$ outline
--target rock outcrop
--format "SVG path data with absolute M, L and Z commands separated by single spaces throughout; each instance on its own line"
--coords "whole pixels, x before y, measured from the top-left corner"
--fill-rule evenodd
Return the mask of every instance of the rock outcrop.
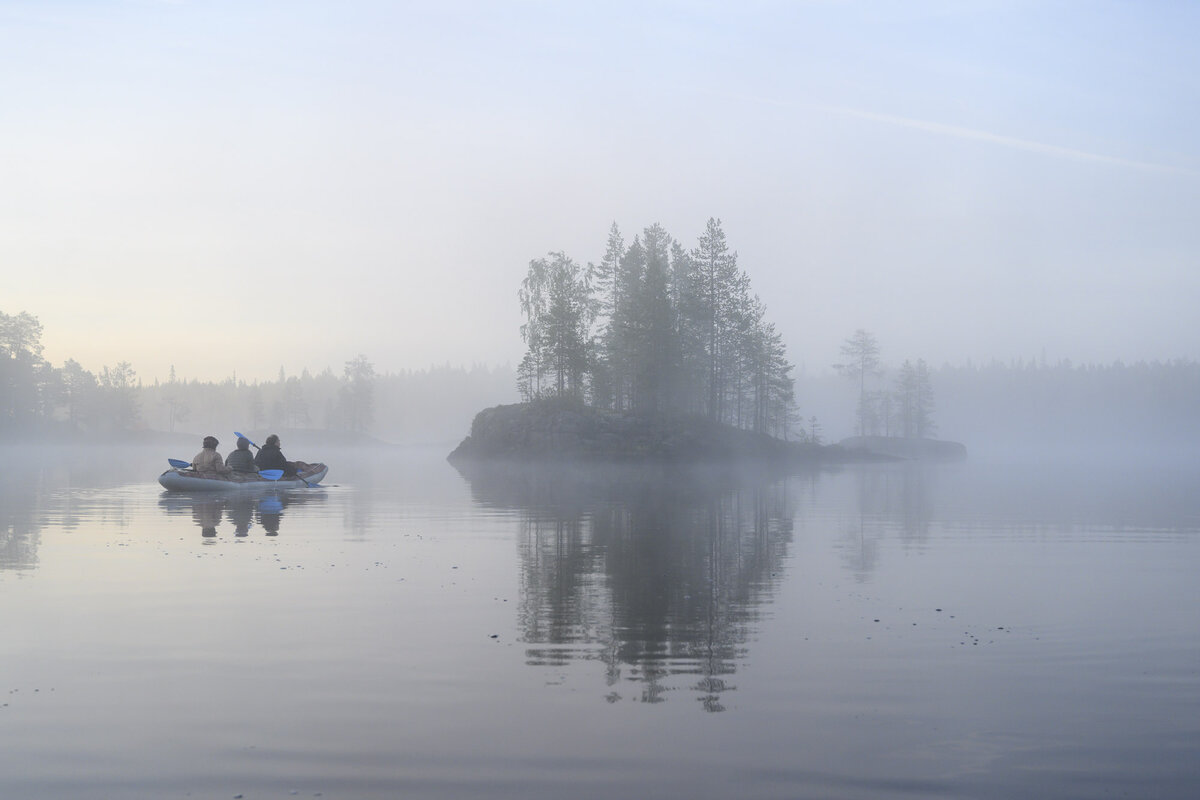
M 743 462 L 776 463 L 864 460 L 864 454 L 839 447 L 790 442 L 700 418 L 680 416 L 654 419 L 593 408 L 553 399 L 526 403 L 498 406 L 481 411 L 473 421 L 470 434 L 448 457 L 452 463 L 477 460 L 625 462 L 649 463 Z

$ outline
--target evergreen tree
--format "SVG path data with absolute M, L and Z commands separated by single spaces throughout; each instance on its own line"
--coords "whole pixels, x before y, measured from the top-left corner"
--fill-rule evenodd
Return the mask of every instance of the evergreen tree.
M 786 348 L 774 324 L 765 321 L 765 308 L 756 296 L 753 313 L 752 335 L 746 344 L 752 370 L 750 374 L 753 400 L 753 414 L 752 429 L 787 439 L 794 400 L 794 381 L 791 375 L 792 366 L 786 357 Z
M 373 365 L 368 361 L 365 355 L 361 355 L 345 364 L 344 372 L 345 382 L 342 388 L 343 404 L 343 420 L 350 431 L 362 433 L 370 429 L 374 416 L 374 386 L 376 375 Z
M 613 310 L 617 307 L 621 288 L 620 273 L 621 260 L 624 254 L 624 242 L 617 224 L 614 220 L 610 228 L 604 256 L 599 265 L 588 264 L 589 281 L 596 300 L 598 318 L 605 324 L 612 319 Z
M 561 397 L 582 397 L 583 377 L 587 369 L 589 333 L 593 316 L 585 274 L 574 261 L 561 252 L 552 253 L 548 269 L 548 290 L 542 346 L 546 349 L 542 360 L 548 367 L 553 383 L 554 395 Z
M 604 348 L 609 361 L 613 396 L 613 408 L 620 410 L 633 408 L 634 377 L 640 345 L 639 341 L 642 303 L 641 294 L 646 268 L 646 253 L 639 236 L 635 236 L 633 241 L 622 256 L 617 273 L 618 288 L 615 293 L 616 303 L 614 307 L 607 341 Z
M 590 293 L 593 298 L 593 312 L 596 326 L 591 333 L 589 345 L 590 353 L 589 361 L 591 374 L 591 401 L 599 407 L 612 408 L 615 402 L 615 389 L 612 371 L 612 355 L 607 346 L 612 340 L 612 330 L 614 315 L 619 300 L 620 282 L 620 267 L 624 252 L 624 243 L 617 224 L 612 222 L 604 256 L 599 265 L 589 263 L 588 272 Z
M 858 434 L 865 437 L 875 427 L 873 423 L 875 416 L 874 404 L 867 395 L 865 379 L 868 374 L 873 374 L 879 367 L 879 348 L 875 336 L 861 328 L 855 331 L 854 335 L 845 341 L 840 349 L 844 362 L 833 365 L 838 371 L 859 383 L 860 392 L 858 410 Z
M 296 376 L 291 376 L 283 383 L 283 408 L 284 426 L 292 428 L 307 428 L 311 422 L 308 403 L 301 380 Z
M 122 361 L 112 368 L 104 365 L 99 379 L 99 383 L 103 396 L 107 420 L 114 431 L 128 431 L 134 429 L 140 418 L 140 405 L 137 391 L 139 387 L 135 380 L 136 374 L 129 362 Z
M 933 394 L 929 370 L 923 359 L 918 359 L 915 365 L 907 359 L 901 366 L 897 379 L 898 412 L 903 436 L 907 438 L 925 438 L 933 433 L 937 426 L 932 421 L 933 403 Z
M 75 431 L 86 427 L 90 423 L 98 387 L 98 382 L 95 376 L 73 359 L 68 359 L 61 370 L 63 390 L 62 398 L 67 410 L 67 420 L 70 428 Z
M 671 296 L 670 252 L 671 238 L 657 222 L 643 231 L 643 243 L 645 258 L 643 276 L 635 305 L 635 337 L 636 349 L 633 362 L 635 408 L 642 413 L 655 414 L 667 411 L 671 406 L 672 391 L 677 370 L 677 342 Z
M 528 348 L 518 370 L 518 390 L 526 400 L 549 394 L 583 397 L 596 405 L 651 416 L 678 413 L 702 413 L 708 417 L 786 436 L 794 413 L 794 384 L 780 333 L 765 318 L 765 306 L 749 293 L 749 277 L 737 268 L 737 256 L 728 249 L 719 221 L 713 218 L 695 249 L 688 252 L 658 224 L 648 226 L 626 248 L 615 223 L 610 229 L 604 259 L 581 271 L 561 252 L 532 262 L 518 294 L 525 321 L 520 331 Z
M 711 217 L 690 258 L 688 279 L 684 287 L 683 312 L 693 330 L 685 339 L 694 347 L 700 349 L 689 354 L 692 359 L 702 359 L 706 369 L 707 414 L 711 420 L 725 419 L 724 403 L 734 378 L 735 349 L 737 334 L 742 322 L 739 305 L 745 302 L 748 284 L 738 269 L 736 253 L 730 252 L 719 220 Z

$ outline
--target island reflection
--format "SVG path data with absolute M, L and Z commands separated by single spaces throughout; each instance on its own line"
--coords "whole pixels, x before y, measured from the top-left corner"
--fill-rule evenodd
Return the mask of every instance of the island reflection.
M 773 600 L 779 568 L 791 541 L 793 516 L 786 481 L 724 468 L 700 468 L 541 466 L 504 464 L 461 467 L 477 503 L 521 511 L 519 623 L 529 665 L 560 666 L 579 660 L 603 661 L 608 702 L 630 700 L 653 703 L 664 702 L 671 675 L 685 675 L 705 711 L 724 711 L 723 695 L 737 687 L 730 683 L 765 604 Z

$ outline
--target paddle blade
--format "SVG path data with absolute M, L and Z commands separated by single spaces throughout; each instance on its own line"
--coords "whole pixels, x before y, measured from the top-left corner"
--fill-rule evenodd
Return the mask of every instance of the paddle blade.
M 277 469 L 268 469 L 266 470 L 260 470 L 258 474 L 262 477 L 272 481 L 277 481 L 283 476 L 283 470 Z
M 267 513 L 278 514 L 282 513 L 284 507 L 282 503 L 278 498 L 272 497 L 268 497 L 260 501 L 259 508 L 262 513 Z
M 239 438 L 246 438 L 249 443 L 256 448 L 259 448 L 259 446 L 247 437 L 240 432 L 234 431 L 234 435 Z
M 168 457 L 168 461 L 171 466 L 176 468 L 181 469 L 187 468 L 191 466 L 190 462 L 184 461 L 179 459 L 169 458 Z

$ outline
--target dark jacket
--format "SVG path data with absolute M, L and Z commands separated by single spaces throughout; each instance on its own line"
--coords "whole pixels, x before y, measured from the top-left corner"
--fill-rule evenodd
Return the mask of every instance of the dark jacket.
M 263 445 L 254 458 L 254 463 L 260 471 L 267 469 L 277 469 L 284 470 L 285 474 L 295 474 L 295 466 L 285 459 L 279 447 L 272 445 Z
M 257 471 L 255 464 L 255 459 L 249 450 L 235 449 L 226 457 L 225 464 L 237 472 L 247 472 L 252 473 Z

